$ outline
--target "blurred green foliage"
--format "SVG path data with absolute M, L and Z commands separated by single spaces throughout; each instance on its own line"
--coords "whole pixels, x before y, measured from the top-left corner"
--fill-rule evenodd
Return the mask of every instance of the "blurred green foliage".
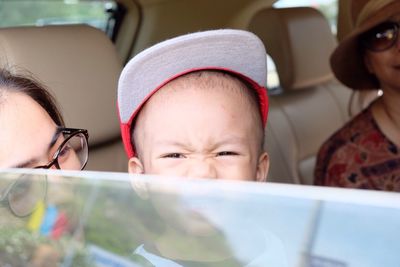
M 96 245 L 106 250 L 122 256 L 129 256 L 137 246 L 141 244 L 143 240 L 149 238 L 150 233 L 148 228 L 150 224 L 147 224 L 141 219 L 146 218 L 155 218 L 154 212 L 152 215 L 152 207 L 148 201 L 142 201 L 134 192 L 131 187 L 125 187 L 113 188 L 113 184 L 105 184 L 101 186 L 89 216 L 86 221 L 84 230 L 85 242 Z
M 79 244 L 67 237 L 57 240 L 50 239 L 37 233 L 33 233 L 23 228 L 7 228 L 0 228 L 0 266 L 29 266 L 36 252 L 43 246 L 47 245 L 59 256 L 59 260 L 62 261 L 66 255 L 65 254 L 69 249 L 74 248 L 74 254 L 71 262 L 72 266 L 89 267 L 94 266 L 87 251 Z
M 335 1 L 330 2 L 332 3 L 320 4 L 318 7 L 318 8 L 325 16 L 328 20 L 330 24 L 333 29 L 334 33 L 336 33 L 337 18 L 338 10 L 338 3 Z

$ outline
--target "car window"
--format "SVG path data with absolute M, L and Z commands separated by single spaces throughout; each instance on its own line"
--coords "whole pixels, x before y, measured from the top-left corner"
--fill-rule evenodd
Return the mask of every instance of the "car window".
M 280 91 L 280 83 L 278 74 L 276 68 L 275 64 L 272 58 L 267 53 L 267 89 L 269 94 L 272 95 L 276 93 L 277 95 Z
M 293 185 L 189 179 L 111 173 L 89 172 L 70 173 L 53 170 L 21 170 L 0 171 L 0 266 L 119 266 L 123 267 L 152 266 L 232 266 L 262 267 L 266 266 L 287 267 L 295 266 L 366 267 L 397 267 L 400 260 L 399 250 L 400 196 L 394 193 L 311 187 Z
M 107 0 L 82 1 L 76 0 L 40 0 L 36 1 L 14 0 L 2 0 L 0 3 L 0 27 L 24 26 L 29 25 L 43 26 L 44 25 L 67 24 L 77 24 L 84 23 L 100 29 L 107 32 L 112 30 L 112 14 L 117 6 L 115 1 Z

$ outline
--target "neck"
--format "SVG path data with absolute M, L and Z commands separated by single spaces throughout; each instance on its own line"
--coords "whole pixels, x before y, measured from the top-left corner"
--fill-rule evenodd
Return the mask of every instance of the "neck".
M 384 91 L 384 95 L 379 98 L 372 106 L 372 113 L 375 120 L 383 134 L 392 142 L 399 146 L 400 146 L 400 107 L 398 104 L 400 100 L 400 97 L 395 94 L 388 93 L 387 91 Z
M 383 111 L 385 112 L 389 119 L 400 132 L 400 91 L 394 90 L 385 90 L 383 95 L 381 98 L 381 102 Z

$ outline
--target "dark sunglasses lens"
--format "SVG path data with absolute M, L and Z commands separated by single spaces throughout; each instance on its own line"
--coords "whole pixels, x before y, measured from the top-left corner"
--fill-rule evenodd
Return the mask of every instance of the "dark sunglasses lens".
M 84 133 L 78 133 L 70 138 L 60 149 L 58 156 L 58 162 L 60 169 L 65 170 L 80 170 L 84 168 L 88 159 L 88 145 Z
M 367 48 L 373 51 L 383 51 L 393 46 L 397 39 L 398 27 L 396 23 L 388 22 L 379 25 L 366 33 L 363 38 L 364 43 Z
M 20 177 L 12 187 L 8 194 L 8 201 L 10 208 L 15 215 L 21 217 L 27 216 L 33 212 L 39 203 L 39 202 L 44 200 L 46 195 L 46 185 L 47 181 L 45 175 L 28 175 L 28 174 Z

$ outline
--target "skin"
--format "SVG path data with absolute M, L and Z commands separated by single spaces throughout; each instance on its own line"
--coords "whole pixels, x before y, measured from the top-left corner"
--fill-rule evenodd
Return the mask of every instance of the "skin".
M 129 172 L 169 176 L 256 181 L 266 181 L 269 164 L 268 155 L 261 150 L 262 126 L 257 104 L 249 97 L 243 84 L 236 79 L 213 73 L 178 78 L 168 84 L 151 97 L 139 114 L 134 132 L 135 144 L 138 156 L 129 160 Z M 168 192 L 170 187 L 175 194 L 167 195 L 160 195 L 142 186 L 133 185 L 136 191 L 142 196 L 147 194 L 155 209 L 165 223 L 163 231 L 155 240 L 154 245 L 159 253 L 165 258 L 206 262 L 211 266 L 214 261 L 230 260 L 229 266 L 243 266 L 242 259 L 233 259 L 230 245 L 216 221 L 225 220 L 220 215 L 221 203 L 214 203 L 208 198 L 203 198 L 201 186 L 196 190 L 196 194 L 176 194 L 180 189 L 174 188 L 175 184 L 166 181 L 162 188 Z M 243 242 L 243 246 L 250 248 L 248 257 L 252 258 L 259 254 L 264 247 L 264 242 L 252 234 L 251 243 Z
M 259 116 L 254 116 L 255 110 L 250 108 L 251 104 L 238 92 L 239 83 L 228 79 L 224 80 L 220 77 L 212 79 L 208 82 L 203 82 L 199 79 L 193 79 L 189 82 L 182 82 L 182 77 L 171 82 L 155 94 L 147 103 L 139 115 L 135 130 L 135 140 L 139 156 L 129 159 L 129 172 L 182 177 L 207 178 L 237 180 L 265 181 L 269 166 L 269 159 L 267 153 L 260 151 L 260 143 L 259 138 L 255 137 L 255 132 L 260 122 L 255 119 Z
M 203 72 L 199 75 L 195 74 L 178 78 L 169 83 L 150 98 L 138 116 L 134 132 L 135 147 L 138 156 L 129 160 L 129 173 L 162 175 L 165 176 L 260 181 L 266 181 L 269 164 L 269 157 L 262 149 L 263 132 L 257 102 L 248 95 L 247 88 L 237 79 L 222 74 Z M 175 183 L 169 184 L 167 180 L 163 186 L 165 193 L 171 188 L 173 195 L 159 195 L 133 182 L 133 186 L 139 195 L 148 197 L 165 224 L 163 231 L 156 239 L 154 245 L 162 256 L 171 259 L 189 260 L 204 262 L 211 266 L 214 261 L 230 260 L 229 266 L 243 266 L 242 259 L 234 259 L 230 246 L 216 221 L 222 220 L 219 203 L 214 203 L 208 198 L 203 198 L 201 186 L 194 195 L 189 193 L 176 194 L 180 189 L 175 187 Z M 252 236 L 250 244 L 243 240 L 243 246 L 250 248 L 249 258 L 254 258 L 263 248 L 263 240 L 259 241 L 259 236 Z
M 0 168 L 9 168 L 13 167 L 20 168 L 31 168 L 48 164 L 56 151 L 64 139 L 62 135 L 57 134 L 57 126 L 44 109 L 30 97 L 22 93 L 16 92 L 11 92 L 3 90 L 0 99 L 0 126 L 2 130 L 0 132 Z M 64 151 L 59 158 L 59 162 L 64 164 L 69 169 L 79 169 L 80 164 L 75 154 L 71 151 Z
M 397 103 L 400 103 L 400 38 L 398 38 L 397 43 L 392 47 L 384 51 L 378 52 L 374 52 L 367 50 L 365 52 L 364 60 L 368 70 L 377 77 L 379 81 L 384 94 L 379 100 L 375 102 L 372 108 L 373 115 L 379 126 L 383 132 L 388 138 L 399 146 L 400 146 L 400 105 Z M 400 15 L 399 15 L 391 19 L 394 21 L 400 21 Z
M 62 135 L 57 134 L 57 126 L 45 110 L 36 102 L 30 97 L 22 93 L 16 92 L 11 92 L 0 88 L 0 168 L 21 167 L 33 167 L 47 165 L 58 148 L 64 139 Z M 10 206 L 11 204 L 16 211 L 27 210 L 26 203 L 35 203 L 43 197 L 43 180 L 40 176 L 36 183 L 35 176 L 30 176 L 24 179 L 19 179 L 20 182 L 24 181 L 23 191 L 17 189 L 18 195 L 14 191 L 12 196 L 7 198 Z M 30 261 L 30 266 L 56 266 L 60 259 L 59 253 L 49 245 L 40 245 L 36 248 L 32 248 L 33 255 Z M 65 182 L 57 183 L 56 180 L 60 181 L 60 177 L 49 176 L 50 186 L 47 190 L 46 203 L 58 204 L 65 200 L 66 195 L 71 197 L 71 190 L 65 186 Z M 72 151 L 65 151 L 62 156 L 59 156 L 59 163 L 63 162 L 65 166 L 71 169 L 80 169 L 80 164 L 75 155 Z M 72 226 L 71 218 L 74 214 L 68 214 L 69 226 Z M 59 192 L 55 192 L 58 188 Z

